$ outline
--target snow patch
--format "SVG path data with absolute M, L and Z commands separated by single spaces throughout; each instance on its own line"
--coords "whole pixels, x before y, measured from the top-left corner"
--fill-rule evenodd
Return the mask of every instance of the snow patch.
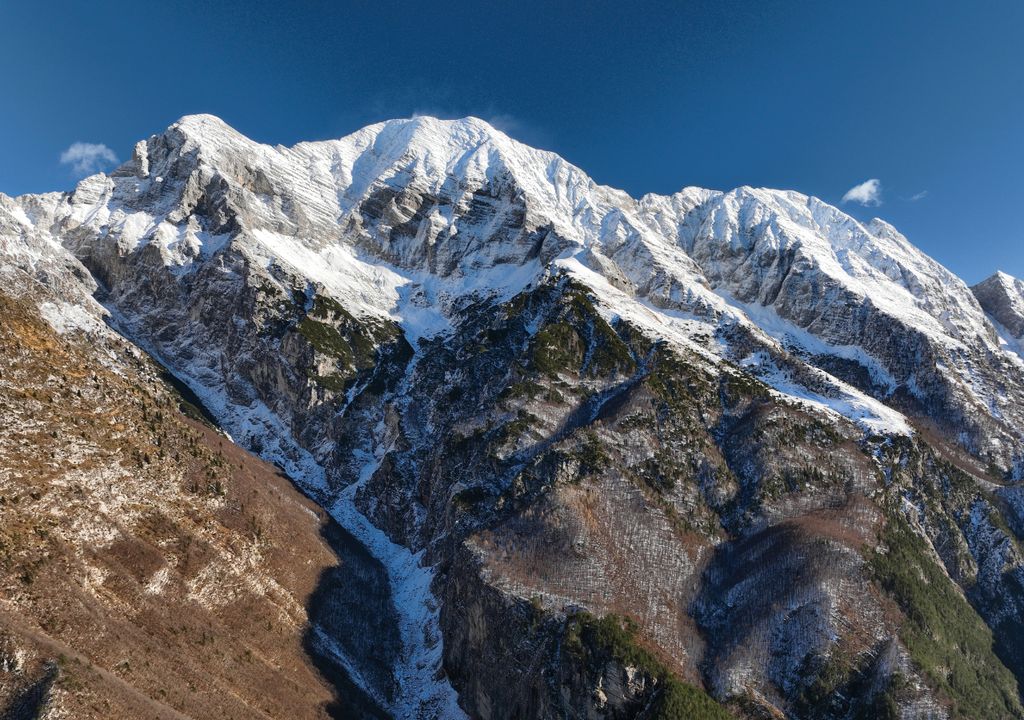
M 106 327 L 97 317 L 81 306 L 68 303 L 62 301 L 54 302 L 47 301 L 38 306 L 43 319 L 59 334 L 66 335 L 74 332 L 95 333 L 106 331 Z
M 789 351 L 797 351 L 812 355 L 829 355 L 856 362 L 867 370 L 873 382 L 877 385 L 886 388 L 890 393 L 896 389 L 898 383 L 888 370 L 876 359 L 859 346 L 853 345 L 832 345 L 811 333 L 780 317 L 774 308 L 758 305 L 740 302 L 725 291 L 719 291 L 718 295 L 723 298 L 728 305 L 741 312 L 741 317 L 750 322 Z

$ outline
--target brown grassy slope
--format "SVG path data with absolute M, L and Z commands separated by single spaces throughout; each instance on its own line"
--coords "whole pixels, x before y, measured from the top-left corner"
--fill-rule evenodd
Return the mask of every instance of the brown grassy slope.
M 44 706 L 46 718 L 325 718 L 333 694 L 302 646 L 308 623 L 306 604 L 322 572 L 339 561 L 320 534 L 326 518 L 273 468 L 242 451 L 212 429 L 185 418 L 151 362 L 115 339 L 77 340 L 56 334 L 38 317 L 32 304 L 0 294 L 0 717 Z

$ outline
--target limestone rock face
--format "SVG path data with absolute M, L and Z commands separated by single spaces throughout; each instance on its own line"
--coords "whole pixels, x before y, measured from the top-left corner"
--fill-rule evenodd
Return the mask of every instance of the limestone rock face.
M 813 197 L 746 187 L 725 193 L 694 188 L 638 200 L 596 183 L 560 157 L 517 143 L 480 120 L 396 119 L 336 140 L 276 148 L 252 142 L 212 116 L 189 116 L 140 144 L 125 167 L 83 180 L 72 193 L 0 199 L 0 276 L 50 287 L 52 309 L 38 311 L 55 326 L 116 333 L 157 359 L 198 395 L 234 441 L 278 465 L 331 516 L 359 556 L 324 587 L 322 606 L 346 609 L 319 626 L 318 647 L 333 659 L 334 672 L 376 712 L 404 718 L 879 717 L 1021 717 L 1023 567 L 1018 487 L 1024 468 L 1024 366 L 1018 344 L 1020 284 L 994 279 L 972 289 L 879 219 L 865 225 Z

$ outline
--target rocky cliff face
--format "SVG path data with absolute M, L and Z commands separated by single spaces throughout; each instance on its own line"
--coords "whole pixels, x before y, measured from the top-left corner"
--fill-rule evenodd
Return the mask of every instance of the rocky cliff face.
M 89 177 L 71 193 L 2 200 L 0 222 L 4 263 L 48 285 L 88 323 L 107 313 L 120 334 L 157 358 L 199 395 L 235 441 L 283 467 L 364 553 L 321 592 L 322 602 L 377 621 L 369 634 L 352 622 L 323 621 L 316 640 L 349 694 L 395 717 L 949 717 L 1019 717 L 1024 654 L 1018 641 L 1024 597 L 1019 480 L 1024 456 L 1024 365 L 1007 339 L 1006 300 L 967 286 L 880 220 L 865 225 L 806 195 L 746 188 L 724 193 L 693 189 L 638 200 L 596 183 L 557 156 L 520 145 L 480 121 L 419 119 L 378 124 L 341 140 L 274 148 L 253 143 L 211 116 L 193 116 L 138 145 L 132 160 L 110 176 Z

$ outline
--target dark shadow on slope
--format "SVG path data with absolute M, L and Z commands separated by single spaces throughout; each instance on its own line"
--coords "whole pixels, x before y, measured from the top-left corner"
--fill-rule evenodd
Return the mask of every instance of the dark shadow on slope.
M 317 669 L 335 691 L 335 698 L 326 708 L 329 716 L 338 720 L 393 720 L 376 698 L 393 699 L 395 690 L 392 670 L 401 648 L 397 617 L 391 600 L 389 580 L 385 568 L 349 533 L 324 513 L 320 533 L 338 560 L 338 564 L 322 572 L 306 606 L 309 625 L 303 637 L 303 647 Z M 192 389 L 155 358 L 161 370 L 161 379 L 177 391 L 181 412 L 220 431 L 219 422 Z M 318 499 L 311 496 L 292 478 L 285 475 L 298 491 L 320 506 Z M 339 657 L 339 652 L 360 676 L 358 681 Z
M 174 390 L 178 396 L 179 410 L 185 415 L 196 421 L 204 423 L 220 431 L 220 425 L 215 417 L 198 396 L 192 391 L 190 387 L 153 357 L 161 369 L 160 379 Z
M 854 529 L 845 526 L 842 513 L 829 510 L 790 519 L 717 547 L 703 575 L 702 589 L 690 608 L 709 647 L 702 669 L 710 685 L 739 668 L 752 667 L 765 683 L 759 690 L 774 704 L 787 706 L 812 687 L 819 675 L 827 670 L 822 658 L 828 658 L 834 632 L 831 619 L 836 613 L 849 611 L 836 589 L 844 578 L 856 577 L 860 571 L 859 539 Z
M 318 669 L 337 691 L 337 698 L 327 707 L 331 717 L 387 720 L 392 718 L 371 695 L 388 700 L 393 699 L 396 690 L 392 670 L 401 648 L 397 618 L 391 600 L 388 578 L 384 567 L 354 537 L 332 520 L 327 519 L 321 527 L 321 534 L 339 559 L 338 565 L 322 572 L 317 585 L 307 604 L 310 626 L 304 635 L 304 646 Z M 339 654 L 358 672 L 363 687 L 354 680 Z
M 42 716 L 50 699 L 50 691 L 59 674 L 57 664 L 52 662 L 46 665 L 44 675 L 15 696 L 8 706 L 0 709 L 0 717 L 4 720 L 34 720 Z

